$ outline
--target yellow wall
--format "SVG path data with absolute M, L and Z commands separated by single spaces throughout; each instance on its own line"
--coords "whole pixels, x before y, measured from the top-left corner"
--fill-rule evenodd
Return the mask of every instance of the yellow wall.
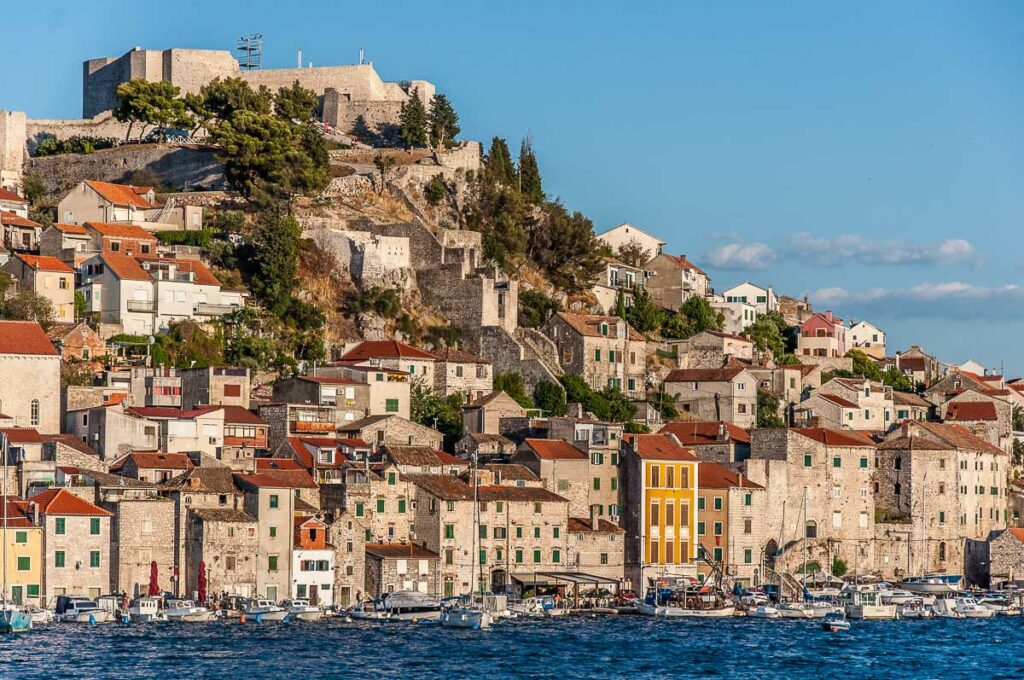
M 682 461 L 659 461 L 643 460 L 644 482 L 643 506 L 644 528 L 644 544 L 643 551 L 645 564 L 691 564 L 696 553 L 696 494 L 698 483 L 696 462 Z M 675 504 L 673 555 L 666 555 L 665 507 L 670 500 Z M 651 528 L 652 524 L 651 509 L 653 501 L 658 501 L 658 559 L 653 561 L 651 551 L 652 536 Z M 667 487 L 668 468 L 673 469 L 673 487 Z M 681 545 L 686 542 L 686 554 L 681 554 Z M 657 485 L 654 484 L 654 473 L 657 469 Z M 685 521 L 681 510 L 684 506 L 686 510 Z
M 6 598 L 11 599 L 14 592 L 14 587 L 21 586 L 22 603 L 38 603 L 42 590 L 42 529 L 38 527 L 28 528 L 9 528 L 4 536 L 4 529 L 0 526 L 0 540 L 6 541 L 7 549 L 7 589 Z M 30 561 L 30 569 L 26 571 L 18 571 L 18 557 L 28 557 Z M 29 585 L 39 586 L 38 594 L 29 597 Z M 27 543 L 17 543 L 18 533 L 23 533 Z

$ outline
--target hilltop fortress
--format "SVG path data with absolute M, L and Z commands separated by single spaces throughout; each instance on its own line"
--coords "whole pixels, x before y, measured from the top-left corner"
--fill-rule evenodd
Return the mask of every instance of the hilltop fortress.
M 397 125 L 400 107 L 415 91 L 428 106 L 436 90 L 434 84 L 424 80 L 384 82 L 371 63 L 320 67 L 243 70 L 229 51 L 188 49 L 146 50 L 138 47 L 118 57 L 102 57 L 85 61 L 83 67 L 83 120 L 47 120 L 29 119 L 24 112 L 0 111 L 0 186 L 17 186 L 26 154 L 44 139 L 51 137 L 63 139 L 76 135 L 123 137 L 126 127 L 113 119 L 111 111 L 116 105 L 116 90 L 119 85 L 134 79 L 171 82 L 185 93 L 194 93 L 216 78 L 239 77 L 255 87 L 265 86 L 274 91 L 298 81 L 301 85 L 316 92 L 321 101 L 320 117 L 325 124 L 341 132 L 350 132 L 359 121 L 371 133 L 385 134 L 388 127 Z

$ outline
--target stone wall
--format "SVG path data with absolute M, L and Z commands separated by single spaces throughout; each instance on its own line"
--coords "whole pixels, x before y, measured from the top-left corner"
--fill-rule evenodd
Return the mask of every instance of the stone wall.
M 19 187 L 22 169 L 26 155 L 26 116 L 25 112 L 0 110 L 0 187 Z
M 150 577 L 151 563 L 155 561 L 158 567 L 158 584 L 165 590 L 172 590 L 176 587 L 172 580 L 174 573 L 174 540 L 175 522 L 173 501 L 167 498 L 136 499 L 124 499 L 114 503 L 101 503 L 101 507 L 112 512 L 110 583 L 112 592 L 125 592 L 130 597 L 147 594 Z
M 334 520 L 328 527 L 328 542 L 335 547 L 335 574 L 333 600 L 335 606 L 346 607 L 365 598 L 365 537 L 366 523 L 351 512 L 340 511 L 334 514 Z

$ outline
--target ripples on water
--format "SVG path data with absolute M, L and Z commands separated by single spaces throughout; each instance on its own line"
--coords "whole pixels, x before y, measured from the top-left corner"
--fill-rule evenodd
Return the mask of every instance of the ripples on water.
M 827 634 L 814 622 L 745 620 L 711 621 L 664 621 L 626 616 L 615 618 L 575 618 L 500 622 L 488 631 L 474 632 L 411 624 L 368 625 L 334 621 L 318 623 L 102 625 L 98 626 L 56 625 L 15 636 L 0 636 L 0 678 L 222 678 L 478 678 L 482 677 L 581 678 L 627 677 L 820 678 L 1024 678 L 1024 632 L 1020 616 L 974 621 L 855 622 L 847 634 Z

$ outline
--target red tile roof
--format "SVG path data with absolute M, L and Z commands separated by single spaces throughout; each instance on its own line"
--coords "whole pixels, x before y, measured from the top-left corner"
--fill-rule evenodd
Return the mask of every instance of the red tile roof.
M 613 329 L 618 322 L 626 325 L 626 321 L 616 316 L 608 316 L 573 314 L 558 311 L 557 316 L 581 335 L 589 337 L 605 337 L 614 338 Z M 644 336 L 627 324 L 629 340 L 644 341 Z M 600 326 L 603 322 L 609 326 L 607 337 L 601 333 Z
M 317 488 L 317 485 L 311 476 L 304 470 L 277 470 L 267 469 L 253 475 L 236 475 L 236 478 L 253 486 L 273 488 Z
M 937 423 L 925 421 L 910 421 L 909 426 L 922 428 L 934 436 L 958 448 L 973 451 L 983 451 L 996 454 L 1005 455 L 1006 452 L 975 435 L 961 425 L 954 423 Z
M 116 472 L 124 469 L 125 465 L 130 460 L 134 462 L 137 468 L 144 469 L 157 469 L 188 470 L 194 466 L 188 456 L 182 453 L 138 452 L 138 451 L 127 455 L 111 466 L 110 470 Z
M 419 559 L 439 559 L 439 555 L 431 551 L 425 547 L 419 546 L 413 543 L 403 544 L 390 544 L 368 543 L 365 546 L 365 552 L 369 555 L 379 558 L 386 559 L 402 559 L 406 558 Z
M 733 423 L 725 421 L 711 421 L 709 422 L 674 422 L 666 423 L 657 433 L 662 434 L 670 433 L 676 436 L 680 443 L 685 446 L 704 445 L 722 443 L 718 437 L 720 426 L 725 426 L 725 442 L 744 443 L 749 444 L 751 440 L 748 432 Z
M 571 533 L 575 533 L 595 531 L 589 519 L 582 518 L 568 517 L 567 531 Z M 598 519 L 596 531 L 602 533 L 624 533 L 624 529 L 604 519 Z
M 985 402 L 953 401 L 948 404 L 945 420 L 950 421 L 994 421 L 998 419 L 994 402 Z
M 127 223 L 86 222 L 84 226 L 88 229 L 91 229 L 103 236 L 113 238 L 126 238 L 156 242 L 157 240 L 155 236 L 141 227 Z
M 520 464 L 492 464 L 483 465 L 482 469 L 491 471 L 494 474 L 496 482 L 499 478 L 503 481 L 525 481 L 538 482 L 542 480 L 531 470 L 525 466 Z
M 468 465 L 467 461 L 456 457 L 428 446 L 412 446 L 386 445 L 383 450 L 397 465 L 421 466 L 436 467 L 449 465 L 464 466 Z
M 140 187 L 129 185 L 122 185 L 86 179 L 84 183 L 106 200 L 116 206 L 121 206 L 143 208 L 151 208 L 156 207 L 142 196 L 151 191 L 153 187 Z
M 13 444 L 28 443 L 43 443 L 49 441 L 49 438 L 42 435 L 36 430 L 31 428 L 4 428 L 0 430 L 5 435 L 9 442 Z
M 705 276 L 707 276 L 706 272 L 688 260 L 685 255 L 677 256 L 667 255 L 667 257 L 679 265 L 684 269 L 695 271 Z
M 536 454 L 538 458 L 549 460 L 587 460 L 587 455 L 582 451 L 563 440 L 559 439 L 541 439 L 527 438 L 524 443 Z
M 665 379 L 665 382 L 728 382 L 732 380 L 746 369 L 742 367 L 733 367 L 729 368 L 707 369 L 678 369 L 671 371 Z
M 146 418 L 167 419 L 193 419 L 197 417 L 223 409 L 223 407 L 214 405 L 201 407 L 188 411 L 172 407 L 131 407 L 126 410 L 135 415 Z
M 265 426 L 269 423 L 250 410 L 240 406 L 233 405 L 227 406 L 219 406 L 224 412 L 224 422 L 227 424 L 238 424 L 261 425 Z
M 42 271 L 52 271 L 70 274 L 74 273 L 73 269 L 59 259 L 49 256 L 42 256 L 18 254 L 14 257 L 21 259 L 25 264 L 34 269 Z
M 819 392 L 816 396 L 820 397 L 844 408 L 859 408 L 857 404 L 835 394 L 823 393 Z
M 0 496 L 0 509 L 5 503 L 7 507 L 8 526 L 11 528 L 30 528 L 34 526 L 31 513 L 28 508 L 28 501 L 12 496 Z
M 4 211 L 0 213 L 0 224 L 28 228 L 37 228 L 42 226 L 41 224 L 26 218 L 20 216 L 12 212 Z
M 276 470 L 302 470 L 307 469 L 294 459 L 282 458 L 256 458 L 255 460 L 257 473 Z
M 113 514 L 81 498 L 64 489 L 49 489 L 30 497 L 29 501 L 37 503 L 42 513 L 47 514 L 73 516 L 90 516 L 109 517 Z
M 791 431 L 827 446 L 848 447 L 866 447 L 875 448 L 875 442 L 868 436 L 854 431 L 823 428 L 796 428 Z
M 142 268 L 140 263 L 135 257 L 107 253 L 100 256 L 101 261 L 121 280 L 151 281 L 152 277 L 149 272 Z
M 72 224 L 60 223 L 53 223 L 51 226 L 58 231 L 66 234 L 81 235 L 87 235 L 87 232 L 84 226 Z
M 697 456 L 692 449 L 684 447 L 670 434 L 638 434 L 634 435 L 624 435 L 634 452 L 639 458 L 647 460 L 677 460 L 688 461 L 697 460 Z
M 5 188 L 0 187 L 0 201 L 9 202 L 13 202 L 25 204 L 29 204 L 29 201 L 23 197 Z
M 50 356 L 57 356 L 57 352 L 43 328 L 35 321 L 0 321 L 0 354 L 12 354 Z
M 1024 528 L 1009 528 L 1008 530 L 1014 537 L 1023 542 L 1024 542 Z
M 699 489 L 712 488 L 716 489 L 739 488 L 764 489 L 763 486 L 753 482 L 748 477 L 742 477 L 725 466 L 714 462 L 702 461 L 699 464 L 698 479 Z
M 426 351 L 395 340 L 385 341 L 364 341 L 349 351 L 340 358 L 341 361 L 362 361 L 377 358 L 423 359 L 436 361 L 437 357 Z

